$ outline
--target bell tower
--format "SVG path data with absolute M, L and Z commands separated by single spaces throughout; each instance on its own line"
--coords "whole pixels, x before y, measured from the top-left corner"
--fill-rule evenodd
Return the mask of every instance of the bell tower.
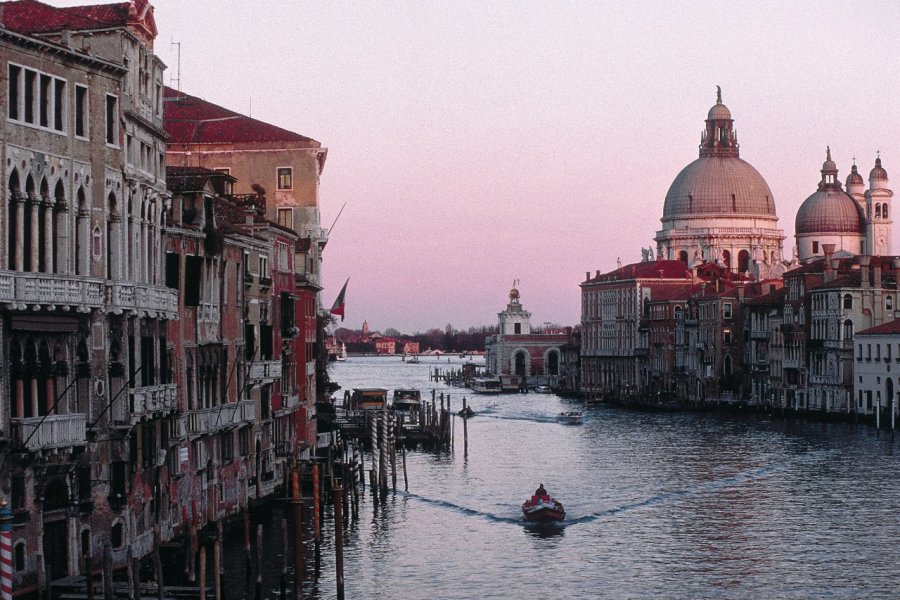
M 886 171 L 882 166 L 881 159 L 879 155 L 869 176 L 869 187 L 865 194 L 866 230 L 867 253 L 878 256 L 892 255 L 892 217 L 891 200 L 894 193 L 889 188 L 889 179 Z

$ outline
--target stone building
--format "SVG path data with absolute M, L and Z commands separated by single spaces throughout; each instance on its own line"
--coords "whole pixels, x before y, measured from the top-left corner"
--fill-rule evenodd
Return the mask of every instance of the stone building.
M 0 485 L 14 512 L 15 589 L 19 592 L 42 591 L 50 580 L 80 572 L 80 556 L 100 556 L 108 546 L 116 563 L 123 564 L 127 547 L 140 557 L 149 548 L 153 522 L 161 501 L 155 452 L 170 429 L 178 395 L 170 373 L 172 346 L 167 337 L 168 323 L 178 317 L 177 293 L 165 287 L 162 254 L 163 218 L 168 200 L 165 187 L 162 118 L 162 64 L 152 51 L 156 32 L 152 9 L 146 1 L 57 9 L 33 0 L 0 3 L 0 45 L 3 49 L 6 92 L 0 99 L 3 162 L 0 180 L 6 200 L 0 210 L 0 347 L 3 450 Z
M 514 287 L 510 291 L 506 309 L 498 313 L 499 325 L 499 334 L 487 337 L 485 345 L 485 363 L 487 372 L 499 377 L 504 387 L 514 389 L 543 384 L 561 388 L 566 380 L 562 348 L 571 341 L 571 333 L 551 332 L 533 332 L 530 320 L 532 315 L 522 306 L 518 289 Z
M 898 414 L 897 404 L 900 399 L 900 382 L 897 367 L 900 362 L 900 320 L 895 319 L 877 326 L 857 332 L 854 341 L 855 350 L 854 363 L 853 393 L 854 411 L 866 415 L 875 415 L 877 424 L 887 426 L 894 430 L 897 424 Z

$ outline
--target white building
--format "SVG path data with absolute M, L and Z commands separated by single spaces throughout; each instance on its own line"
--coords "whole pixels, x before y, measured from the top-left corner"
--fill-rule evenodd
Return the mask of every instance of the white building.
M 875 415 L 879 423 L 894 428 L 897 418 L 897 396 L 900 391 L 900 318 L 857 333 L 855 338 L 854 375 L 854 395 L 857 413 Z

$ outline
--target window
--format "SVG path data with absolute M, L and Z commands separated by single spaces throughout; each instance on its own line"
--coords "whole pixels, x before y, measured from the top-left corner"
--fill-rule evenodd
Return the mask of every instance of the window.
M 123 546 L 125 537 L 124 532 L 124 524 L 121 522 L 117 522 L 111 529 L 111 534 L 110 541 L 113 548 L 118 549 Z
M 106 99 L 105 124 L 106 124 L 106 143 L 109 145 L 118 146 L 118 140 L 117 96 L 107 94 Z
M 293 229 L 293 210 L 290 208 L 279 208 L 277 212 L 278 224 L 289 229 Z
M 276 266 L 278 270 L 284 272 L 288 271 L 288 244 L 281 242 L 276 242 Z
M 250 438 L 251 430 L 248 426 L 239 430 L 239 448 L 240 456 L 245 457 L 250 455 Z
M 282 167 L 277 169 L 277 190 L 293 190 L 292 181 L 292 168 L 288 167 Z
M 75 84 L 75 133 L 76 137 L 84 138 L 88 137 L 88 93 L 87 87 Z
M 849 294 L 845 294 L 843 300 L 843 308 L 846 309 L 852 309 L 853 307 L 853 299 L 851 295 Z
M 724 344 L 729 345 L 732 343 L 732 334 L 731 330 L 726 329 L 723 333 L 724 335 Z
M 65 81 L 61 79 L 54 79 L 53 86 L 54 84 L 53 115 L 53 128 L 57 131 L 65 131 L 65 126 L 66 106 Z
M 26 123 L 35 124 L 35 89 L 38 72 L 26 69 L 24 76 L 25 83 L 24 90 L 24 119 Z
M 817 241 L 813 241 L 812 244 L 812 253 L 816 255 L 819 251 L 819 242 Z
M 232 431 L 227 431 L 221 435 L 221 453 L 223 461 L 230 461 L 234 459 L 234 439 Z
M 19 120 L 20 116 L 19 109 L 19 97 L 21 86 L 21 75 L 22 71 L 21 67 L 9 63 L 8 70 L 8 96 L 7 100 L 8 112 L 8 118 L 12 120 Z
M 893 310 L 893 297 L 889 295 L 885 297 L 885 307 L 887 311 Z
M 269 279 L 268 257 L 260 254 L 259 259 L 259 277 L 262 279 Z
M 723 306 L 723 318 L 726 319 L 731 319 L 732 317 L 732 304 L 730 303 L 724 303 Z

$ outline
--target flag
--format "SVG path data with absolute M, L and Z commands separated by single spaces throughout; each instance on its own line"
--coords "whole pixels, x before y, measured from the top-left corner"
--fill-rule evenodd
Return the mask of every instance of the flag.
M 342 321 L 344 320 L 345 312 L 345 294 L 347 286 L 349 282 L 349 278 L 348 278 L 341 290 L 329 312 L 333 315 L 340 315 Z

